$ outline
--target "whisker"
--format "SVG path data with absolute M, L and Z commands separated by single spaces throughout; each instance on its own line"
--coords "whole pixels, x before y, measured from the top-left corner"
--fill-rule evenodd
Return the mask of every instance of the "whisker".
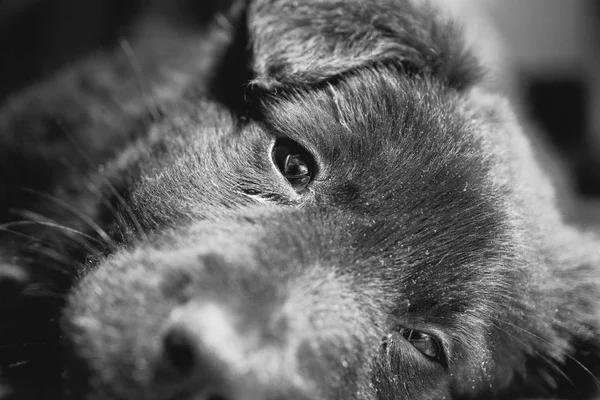
M 114 195 L 118 202 L 125 211 L 127 215 L 131 221 L 134 225 L 136 230 L 142 237 L 146 241 L 150 240 L 149 239 L 141 224 L 135 215 L 132 208 L 128 205 L 126 201 L 113 185 L 107 178 L 103 177 L 103 179 L 107 184 L 110 191 Z
M 23 361 L 19 361 L 11 363 L 7 365 L 6 364 L 6 368 L 11 369 L 17 368 L 28 364 L 30 364 L 33 362 L 30 360 L 21 360 Z M 8 348 L 10 345 L 6 346 L 0 346 L 0 348 Z M 20 343 L 19 345 L 15 345 L 15 347 L 18 346 L 20 346 Z
M 70 258 L 63 255 L 48 248 L 39 248 L 41 249 L 36 249 L 36 253 L 44 256 L 45 257 L 58 264 L 59 265 L 48 264 L 44 263 L 44 268 L 61 273 L 65 276 L 70 277 L 73 275 L 63 267 L 73 264 L 72 263 Z M 39 265 L 43 260 L 34 257 L 18 256 L 19 257 L 14 257 L 15 261 L 20 263 L 29 265 L 34 264 Z
M 131 208 L 109 179 L 102 174 L 98 174 L 111 192 L 118 202 L 123 208 L 134 225 L 138 233 L 142 236 L 144 240 L 148 241 L 148 237 L 146 233 L 143 229 L 139 221 Z M 63 131 L 72 144 L 77 150 L 81 156 L 93 169 L 97 168 L 94 163 L 92 159 L 87 155 L 85 151 L 69 133 L 63 127 Z
M 152 92 L 150 83 L 144 78 L 145 76 L 143 70 L 135 53 L 128 40 L 122 37 L 119 42 L 120 46 L 129 62 L 131 66 L 143 97 L 148 99 L 149 104 L 147 104 L 149 110 L 153 119 L 153 122 L 158 122 L 161 118 L 161 112 L 157 101 Z
M 89 191 L 95 195 L 99 200 L 102 204 L 104 206 L 108 209 L 113 217 L 118 217 L 118 212 L 115 207 L 111 203 L 109 198 L 102 192 L 96 184 L 89 179 L 83 183 Z
M 575 387 L 574 383 L 562 369 L 557 365 L 556 366 L 556 361 L 545 355 L 538 350 L 532 349 L 538 357 L 539 357 L 543 360 L 556 372 L 560 375 L 573 387 Z M 526 346 L 527 344 L 516 336 L 496 324 L 493 324 L 497 329 L 509 336 L 514 340 Z M 493 318 L 503 323 L 505 322 L 497 319 L 498 318 Z
M 71 265 L 78 261 L 68 256 L 46 246 L 35 248 L 35 253 L 40 255 L 54 262 L 59 265 L 44 264 L 44 267 L 61 273 L 68 277 L 72 275 L 62 267 Z M 34 236 L 8 228 L 0 227 L 0 231 L 6 232 L 16 236 L 24 238 L 36 243 L 43 243 L 43 241 Z M 44 260 L 39 258 L 29 257 L 22 255 L 12 256 L 11 260 L 18 264 L 38 264 Z
M 89 174 L 85 174 L 81 169 L 76 167 L 68 160 L 63 160 L 64 164 L 69 170 L 73 174 L 78 175 L 80 179 L 79 182 L 84 185 L 88 192 L 93 195 L 95 199 L 99 201 L 110 213 L 111 217 L 118 218 L 119 216 L 119 212 L 113 205 L 110 198 L 101 190 L 99 185 Z M 111 238 L 114 247 L 116 244 L 115 240 Z M 97 177 L 100 174 L 96 174 Z
M 47 289 L 35 288 L 25 288 L 22 292 L 22 294 L 28 297 L 35 297 L 50 298 L 57 299 L 62 301 L 66 299 L 67 295 L 62 293 L 58 293 Z
M 502 323 L 519 330 L 526 334 L 531 336 L 536 339 L 557 349 L 559 349 L 557 346 L 536 334 L 524 328 L 518 326 L 509 322 L 497 318 L 491 317 L 498 321 L 498 322 Z M 600 379 L 593 374 L 589 369 L 574 357 L 564 352 L 564 356 L 569 359 L 576 363 L 579 367 L 591 377 L 592 377 L 597 384 L 600 385 Z M 509 333 L 503 330 L 504 333 Z M 514 335 L 510 335 L 513 337 L 514 339 Z
M 9 233 L 12 235 L 26 239 L 27 239 L 33 242 L 38 242 L 41 240 L 40 239 L 32 235 L 17 231 L 17 230 L 12 229 L 2 226 L 0 226 L 0 231 Z
M 100 247 L 104 247 L 105 243 L 91 236 L 72 228 L 52 222 L 47 221 L 33 220 L 28 220 L 24 221 L 16 221 L 3 224 L 0 225 L 0 229 L 4 230 L 5 228 L 9 228 L 18 226 L 37 225 L 53 228 L 66 233 L 71 233 L 95 243 Z M 98 249 L 92 247 L 87 243 L 83 241 L 75 239 L 78 236 L 70 238 L 77 241 L 82 247 L 91 252 L 96 252 Z
M 62 207 L 73 214 L 79 218 L 88 225 L 105 241 L 107 245 L 112 246 L 115 244 L 111 237 L 107 234 L 105 230 L 101 227 L 91 218 L 80 210 L 75 206 L 60 198 L 49 194 L 43 193 L 34 189 L 28 188 L 19 188 L 22 190 L 36 195 L 50 201 L 59 206 Z

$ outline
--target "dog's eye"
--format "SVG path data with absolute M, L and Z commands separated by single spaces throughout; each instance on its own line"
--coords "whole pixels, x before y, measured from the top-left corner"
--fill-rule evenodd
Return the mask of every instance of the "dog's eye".
M 430 335 L 422 332 L 410 329 L 403 328 L 400 332 L 407 341 L 423 354 L 428 357 L 435 359 L 439 359 L 441 356 L 441 347 L 437 339 Z
M 297 143 L 289 139 L 278 139 L 275 144 L 272 154 L 273 160 L 281 173 L 288 181 L 296 191 L 301 192 L 308 186 L 314 176 L 314 164 L 312 159 L 307 151 Z

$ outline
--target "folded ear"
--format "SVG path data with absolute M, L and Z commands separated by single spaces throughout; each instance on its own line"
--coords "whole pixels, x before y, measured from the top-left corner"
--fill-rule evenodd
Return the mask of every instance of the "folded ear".
M 414 74 L 434 76 L 459 89 L 470 86 L 480 76 L 480 69 L 475 58 L 465 50 L 462 34 L 453 23 L 442 18 L 438 11 L 431 6 L 414 4 L 407 0 L 305 0 L 301 1 L 285 0 L 257 0 L 250 6 L 248 18 L 253 52 L 252 66 L 255 74 L 254 84 L 269 90 L 284 86 L 308 85 L 330 80 L 353 69 L 380 63 L 396 66 L 399 70 Z

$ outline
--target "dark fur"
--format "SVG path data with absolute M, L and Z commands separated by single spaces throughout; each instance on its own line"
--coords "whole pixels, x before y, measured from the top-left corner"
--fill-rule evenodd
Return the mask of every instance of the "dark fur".
M 523 397 L 591 398 L 598 391 L 598 272 L 600 253 L 597 238 L 564 225 L 553 201 L 553 189 L 537 165 L 522 130 L 502 97 L 484 90 L 476 60 L 463 47 L 459 31 L 430 8 L 413 6 L 404 1 L 315 1 L 257 0 L 246 7 L 236 1 L 227 9 L 175 24 L 170 20 L 144 19 L 130 39 L 132 49 L 96 56 L 21 94 L 5 105 L 0 116 L 0 215 L 4 281 L 14 288 L 5 295 L 0 334 L 5 342 L 30 341 L 44 342 L 31 350 L 10 346 L 1 354 L 2 372 L 20 398 L 39 395 L 22 383 L 34 378 L 73 399 L 177 399 L 209 394 L 229 399 L 415 399 Z M 293 138 L 314 155 L 319 171 L 307 194 L 296 194 L 272 164 L 269 151 L 276 137 Z M 168 362 L 163 347 L 168 331 L 185 329 L 200 338 L 199 371 L 187 376 Z M 401 327 L 435 334 L 445 349 L 439 361 L 426 358 L 399 334 Z

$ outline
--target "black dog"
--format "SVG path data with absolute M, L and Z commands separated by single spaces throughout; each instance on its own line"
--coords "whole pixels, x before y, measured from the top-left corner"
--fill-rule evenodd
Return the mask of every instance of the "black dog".
M 529 145 L 504 99 L 485 90 L 476 60 L 463 47 L 460 34 L 432 9 L 400 1 L 257 0 L 246 5 L 233 2 L 207 16 L 171 26 L 148 18 L 121 52 L 92 58 L 19 96 L 5 106 L 0 117 L 2 251 L 6 280 L 25 285 L 3 310 L 5 342 L 42 340 L 46 345 L 9 351 L 3 354 L 4 375 L 13 385 L 16 398 L 32 394 L 19 380 L 37 379 L 71 399 L 245 399 L 381 399 L 443 399 L 536 397 L 587 398 L 597 393 L 600 353 L 598 346 L 598 274 L 600 241 L 564 224 L 553 202 L 553 189 L 533 158 Z M 26 369 L 18 356 L 38 367 Z M 61 335 L 61 346 L 51 345 Z

